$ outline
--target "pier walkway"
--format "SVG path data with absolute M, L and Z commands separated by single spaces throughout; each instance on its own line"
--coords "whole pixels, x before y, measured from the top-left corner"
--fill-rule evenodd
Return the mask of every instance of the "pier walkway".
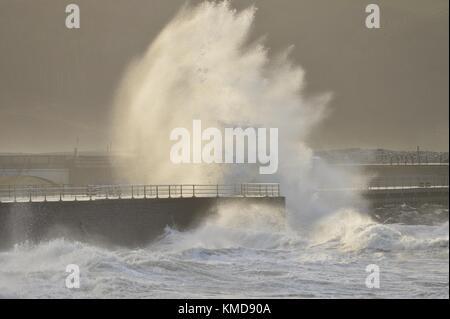
M 116 185 L 90 185 L 82 187 L 66 186 L 51 187 L 35 186 L 0 186 L 0 202 L 6 203 L 17 202 L 36 202 L 59 201 L 81 201 L 94 200 L 117 199 L 178 198 L 211 197 L 280 197 L 280 185 L 276 183 L 244 183 L 246 184 L 224 185 Z

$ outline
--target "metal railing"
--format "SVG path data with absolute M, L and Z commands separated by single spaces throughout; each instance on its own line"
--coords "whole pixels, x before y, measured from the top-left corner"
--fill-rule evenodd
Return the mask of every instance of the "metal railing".
M 280 185 L 276 183 L 245 183 L 247 184 L 225 185 L 220 184 L 212 185 L 107 185 L 69 186 L 45 187 L 47 186 L 0 186 L 0 202 L 32 202 L 55 201 L 75 201 L 88 200 L 111 199 L 136 199 L 159 198 L 181 198 L 204 197 L 280 197 Z
M 370 177 L 365 181 L 350 181 L 345 185 L 340 185 L 337 187 L 326 187 L 322 186 L 316 187 L 316 191 L 347 191 L 352 190 L 356 191 L 387 190 L 405 189 L 403 190 L 419 189 L 423 190 L 441 188 L 449 188 L 449 179 L 448 175 L 443 176 L 431 175 L 422 175 L 420 176 L 392 176 Z
M 416 188 L 439 187 L 448 187 L 449 183 L 449 176 L 440 176 L 432 175 L 428 176 L 424 175 L 421 176 L 391 176 L 375 177 L 371 179 L 368 184 L 368 189 L 381 188 Z

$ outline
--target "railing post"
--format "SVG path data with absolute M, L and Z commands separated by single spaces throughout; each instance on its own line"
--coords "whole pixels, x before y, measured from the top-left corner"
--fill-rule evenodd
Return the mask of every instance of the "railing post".
M 169 185 L 168 194 L 169 194 L 169 198 L 171 198 L 171 185 Z
M 216 188 L 216 197 L 219 197 L 219 186 L 217 183 Z
M 146 193 L 146 185 L 144 185 L 144 199 L 146 199 L 147 198 Z
M 134 185 L 132 185 L 131 188 L 131 196 L 132 194 L 131 198 L 134 199 Z
M 192 185 L 193 190 L 192 191 L 192 195 L 193 193 L 192 197 L 196 197 L 195 194 L 195 185 Z
M 183 198 L 183 185 L 180 185 L 180 197 Z
M 14 186 L 14 202 L 18 201 L 17 200 L 16 187 L 16 185 L 14 185 Z
M 156 185 L 156 198 L 159 198 L 159 187 L 160 186 Z

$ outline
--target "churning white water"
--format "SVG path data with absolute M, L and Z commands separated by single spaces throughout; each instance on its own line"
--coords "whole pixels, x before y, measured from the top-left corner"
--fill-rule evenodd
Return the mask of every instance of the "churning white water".
M 343 211 L 319 225 L 307 235 L 300 235 L 285 228 L 282 220 L 276 220 L 269 214 L 258 215 L 250 210 L 248 218 L 240 223 L 233 218 L 243 213 L 227 211 L 192 232 L 179 232 L 168 228 L 164 237 L 145 248 L 133 250 L 125 249 L 105 249 L 88 244 L 58 239 L 36 245 L 22 244 L 9 251 L 0 253 L 0 297 L 34 297 L 49 298 L 70 297 L 173 298 L 222 298 L 227 297 L 308 298 L 312 297 L 361 298 L 449 298 L 449 260 L 449 222 L 432 225 L 382 225 L 351 211 Z M 68 290 L 65 285 L 65 266 L 74 263 L 78 264 L 81 272 L 81 288 Z M 380 266 L 380 289 L 368 289 L 365 284 L 366 268 L 370 263 Z M 448 209 L 436 208 L 431 214 L 448 214 Z
M 312 170 L 312 151 L 303 143 L 314 126 L 323 116 L 328 94 L 307 99 L 302 93 L 304 82 L 302 69 L 289 61 L 289 49 L 270 60 L 262 41 L 247 43 L 255 12 L 253 7 L 238 13 L 226 2 L 217 4 L 208 2 L 193 8 L 184 8 L 165 28 L 144 54 L 131 65 L 118 92 L 114 130 L 120 149 L 127 149 L 139 155 L 137 162 L 130 169 L 119 172 L 124 179 L 149 183 L 213 183 L 265 181 L 255 167 L 236 165 L 175 165 L 170 162 L 170 130 L 176 127 L 191 127 L 193 119 L 199 119 L 209 127 L 279 127 L 279 172 L 266 180 L 280 182 L 288 203 L 287 219 L 261 207 L 224 207 L 216 217 L 206 221 L 194 231 L 182 232 L 168 228 L 164 236 L 147 247 L 138 249 L 107 249 L 91 244 L 69 241 L 62 238 L 37 244 L 23 243 L 8 251 L 0 252 L 0 297 L 140 297 L 144 298 L 263 297 L 431 297 L 448 298 L 448 245 L 449 229 L 448 222 L 423 225 L 379 224 L 351 209 L 357 193 L 328 202 L 317 200 L 311 192 L 319 184 L 332 188 L 348 182 L 348 177 L 320 162 L 321 169 Z M 81 272 L 81 286 L 78 290 L 65 288 L 66 268 L 68 264 L 78 264 Z M 366 266 L 370 264 L 378 264 L 381 274 L 379 290 L 366 288 Z M 432 214 L 448 214 L 448 209 L 436 208 Z M 402 207 L 393 210 L 400 213 Z

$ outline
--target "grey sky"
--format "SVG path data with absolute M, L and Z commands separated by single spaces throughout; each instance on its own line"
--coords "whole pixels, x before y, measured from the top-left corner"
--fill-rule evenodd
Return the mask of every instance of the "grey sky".
M 448 150 L 449 121 L 448 68 L 448 0 L 388 0 L 384 1 L 330 0 L 260 0 L 252 1 L 241 0 L 232 2 L 238 9 L 255 3 L 258 8 L 253 37 L 267 35 L 267 44 L 273 52 L 292 44 L 296 46 L 292 56 L 306 71 L 306 93 L 333 92 L 334 97 L 329 106 L 331 114 L 311 135 L 310 144 L 313 148 L 380 147 L 398 149 L 414 149 L 416 145 L 432 150 Z M 114 94 L 125 69 L 131 59 L 142 53 L 151 41 L 178 10 L 185 1 L 149 0 L 78 0 L 68 1 L 46 0 L 35 1 L 19 0 L 0 0 L 0 152 L 71 151 L 78 135 L 81 149 L 106 149 Z M 369 3 L 380 3 L 382 29 L 370 31 L 364 27 L 365 7 Z M 65 6 L 71 2 L 79 4 L 81 11 L 81 30 L 69 30 L 65 28 Z

